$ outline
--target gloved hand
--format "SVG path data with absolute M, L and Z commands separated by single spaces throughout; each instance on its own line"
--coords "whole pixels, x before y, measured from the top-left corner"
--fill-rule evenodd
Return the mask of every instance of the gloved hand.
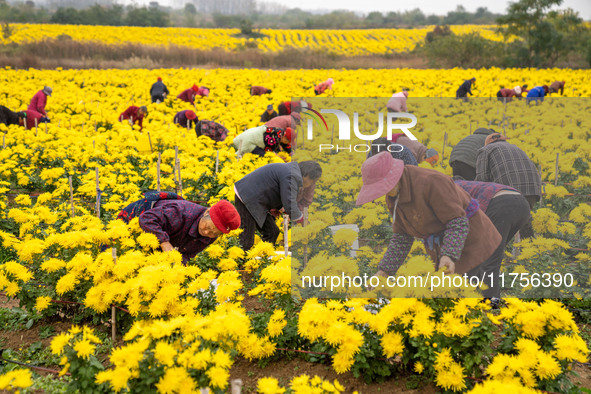
M 304 217 L 302 215 L 302 218 L 294 222 L 297 224 L 302 225 L 303 225 L 304 221 Z
M 272 216 L 276 218 L 280 216 L 281 214 L 281 212 L 279 210 L 275 209 L 270 209 L 269 212 Z

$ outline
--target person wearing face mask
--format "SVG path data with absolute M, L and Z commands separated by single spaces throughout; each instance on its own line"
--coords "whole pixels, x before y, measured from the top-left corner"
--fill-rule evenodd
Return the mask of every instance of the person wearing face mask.
M 486 275 L 488 267 L 503 254 L 502 240 L 501 236 L 491 221 L 479 208 L 479 204 L 465 191 L 454 183 L 450 177 L 437 171 L 404 164 L 401 160 L 394 159 L 390 153 L 383 152 L 366 160 L 361 169 L 363 184 L 356 201 L 358 206 L 385 196 L 388 209 L 393 220 L 393 236 L 386 252 L 378 266 L 377 276 L 395 275 L 409 253 L 415 238 L 423 239 L 428 253 L 434 261 L 436 270 L 442 268 L 448 273 L 466 274 L 470 277 Z

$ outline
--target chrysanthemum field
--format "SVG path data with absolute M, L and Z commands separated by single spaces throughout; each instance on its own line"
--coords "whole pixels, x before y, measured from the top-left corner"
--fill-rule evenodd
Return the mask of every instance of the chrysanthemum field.
M 404 87 L 410 87 L 412 97 L 453 98 L 457 87 L 466 78 L 476 77 L 475 97 L 494 97 L 500 86 L 539 85 L 566 79 L 565 97 L 527 109 L 523 100 L 487 109 L 490 99 L 467 102 L 475 116 L 459 124 L 448 119 L 453 104 L 438 104 L 429 115 L 440 123 L 426 124 L 416 135 L 423 143 L 448 150 L 434 169 L 451 174 L 447 159 L 452 146 L 478 126 L 503 130 L 539 166 L 545 186 L 542 202 L 534 213 L 535 239 L 509 245 L 520 250 L 514 257 L 508 252 L 502 270 L 519 273 L 537 265 L 563 272 L 586 271 L 591 259 L 591 169 L 591 122 L 589 118 L 591 75 L 587 70 L 550 69 L 428 70 L 294 70 L 290 71 L 240 70 L 3 70 L 0 87 L 0 103 L 14 110 L 24 110 L 33 94 L 45 85 L 54 87 L 46 108 L 52 123 L 31 130 L 0 125 L 3 140 L 0 155 L 0 293 L 20 306 L 19 312 L 1 309 L 0 347 L 4 358 L 19 359 L 19 350 L 3 345 L 12 332 L 67 321 L 68 329 L 45 329 L 44 336 L 52 340 L 42 359 L 24 356 L 21 362 L 60 368 L 69 392 L 198 392 L 202 388 L 217 393 L 230 392 L 230 379 L 246 378 L 229 372 L 238 360 L 263 365 L 294 357 L 309 363 L 324 363 L 329 371 L 321 377 L 294 372 L 290 379 L 274 379 L 272 373 L 244 388 L 244 392 L 279 393 L 331 393 L 355 391 L 326 376 L 336 373 L 356 377 L 361 382 L 404 381 L 415 382 L 422 391 L 487 393 L 588 392 L 572 370 L 588 374 L 588 345 L 589 303 L 581 295 L 588 283 L 576 283 L 582 293 L 570 299 L 508 298 L 498 311 L 479 298 L 449 299 L 398 298 L 300 299 L 291 290 L 293 260 L 280 248 L 259 241 L 247 254 L 239 248 L 236 232 L 224 236 L 184 267 L 178 252 L 161 253 L 156 236 L 142 232 L 136 219 L 128 225 L 115 219 L 118 212 L 144 192 L 158 188 L 157 166 L 160 157 L 160 190 L 182 190 L 183 197 L 210 205 L 223 198 L 234 201 L 233 184 L 244 175 L 267 163 L 289 160 L 288 155 L 246 156 L 239 159 L 229 143 L 238 132 L 255 125 L 267 105 L 313 94 L 313 86 L 331 76 L 335 81 L 333 97 L 387 97 Z M 304 157 L 318 160 L 324 168 L 310 211 L 322 212 L 320 219 L 294 231 L 304 232 L 310 250 L 322 251 L 306 267 L 311 270 L 324 264 L 347 264 L 353 234 L 345 232 L 330 233 L 326 228 L 336 224 L 357 224 L 362 231 L 389 219 L 384 203 L 352 208 L 362 178 L 353 175 L 342 183 L 343 174 L 354 174 L 359 163 L 306 152 Z M 225 125 L 232 134 L 220 144 L 171 123 L 175 112 L 193 108 L 200 119 L 211 119 Z M 0 364 L 0 390 L 25 389 L 44 380 L 35 372 Z M 142 131 L 116 119 L 130 105 L 147 105 L 149 113 Z M 210 87 L 211 95 L 196 101 L 195 108 L 172 97 L 195 83 Z M 350 269 L 374 271 L 386 245 L 361 246 L 365 266 Z M 403 270 L 434 270 L 417 241 Z M 162 77 L 172 94 L 164 103 L 151 104 L 148 90 L 157 77 Z M 258 97 L 249 96 L 250 85 L 265 85 L 274 93 Z M 115 320 L 116 342 L 110 340 Z M 360 383 L 356 390 L 371 393 Z

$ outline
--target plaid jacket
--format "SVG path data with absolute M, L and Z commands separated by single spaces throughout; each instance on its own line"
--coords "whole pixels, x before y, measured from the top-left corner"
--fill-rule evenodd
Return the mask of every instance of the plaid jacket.
M 453 147 L 449 161 L 450 165 L 455 162 L 462 162 L 475 168 L 477 159 L 478 151 L 480 148 L 484 147 L 485 141 L 487 136 L 493 133 L 493 131 L 485 128 L 478 128 L 473 134 L 462 139 Z
M 535 196 L 539 198 L 541 195 L 541 178 L 534 163 L 528 158 L 527 154 L 518 147 L 509 143 L 501 141 L 490 144 L 478 150 L 475 181 L 484 182 L 492 182 L 509 186 L 515 188 L 525 196 Z

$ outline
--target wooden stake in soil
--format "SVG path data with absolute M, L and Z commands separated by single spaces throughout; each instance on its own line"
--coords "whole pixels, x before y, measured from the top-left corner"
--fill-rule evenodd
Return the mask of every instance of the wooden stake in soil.
M 38 134 L 38 123 L 37 119 L 34 119 L 35 125 L 35 136 L 39 135 Z
M 216 159 L 215 168 L 215 172 L 217 175 L 219 168 L 219 148 L 216 152 Z
M 148 131 L 147 130 L 148 140 L 149 138 L 149 143 L 151 151 L 152 154 L 153 152 L 153 148 L 151 140 L 150 132 Z
M 231 381 L 231 394 L 241 394 L 241 389 L 243 384 L 242 379 L 234 379 L 232 380 Z
M 445 158 L 445 149 L 447 142 L 448 137 L 447 132 L 445 132 L 444 137 L 442 153 L 442 164 Z
M 538 168 L 539 168 L 539 171 L 540 179 L 543 180 L 542 173 L 542 168 L 541 163 Z M 540 201 L 539 199 L 541 207 L 543 207 L 543 193 L 540 193 Z
M 45 133 L 48 134 L 48 124 L 49 123 L 45 122 Z
M 289 225 L 289 215 L 284 214 L 283 217 L 283 223 L 284 249 L 285 257 L 288 257 L 289 249 L 288 235 Z
M 304 263 L 304 267 L 306 267 L 308 260 L 308 255 L 307 246 L 307 242 L 303 247 Z M 304 228 L 308 223 L 308 207 L 305 207 L 303 213 L 304 217 L 303 226 Z
M 179 182 L 178 177 L 179 179 L 178 168 L 178 146 L 175 146 L 175 150 L 174 169 L 175 175 L 174 179 L 175 183 L 175 188 L 178 195 L 179 192 L 179 187 L 178 189 Z
M 160 166 L 161 168 L 161 152 L 158 152 L 157 171 L 157 191 L 160 192 L 161 190 L 160 181 L 161 171 Z
M 334 132 L 334 126 L 332 126 L 331 131 L 331 145 L 333 144 Z
M 559 153 L 558 151 L 556 155 L 555 172 L 555 176 L 554 185 L 557 186 L 559 173 Z
M 116 309 L 114 305 L 112 305 L 111 309 L 111 313 L 112 333 L 112 342 L 113 346 L 115 346 L 116 334 Z M 112 249 L 112 256 L 114 264 L 118 263 L 117 262 L 117 250 L 114 246 Z
M 99 168 L 97 167 L 95 168 L 96 180 L 96 189 L 97 193 L 96 202 L 96 214 L 99 219 L 100 217 L 100 193 L 101 195 L 99 180 Z
M 177 187 L 177 192 L 182 198 L 182 181 L 180 167 L 180 161 L 178 155 L 178 146 L 175 146 L 175 163 L 176 173 L 178 178 Z
M 69 176 L 68 179 L 69 183 L 70 195 L 70 201 L 72 216 L 73 218 L 75 215 L 75 211 L 73 199 L 73 191 L 72 176 Z

